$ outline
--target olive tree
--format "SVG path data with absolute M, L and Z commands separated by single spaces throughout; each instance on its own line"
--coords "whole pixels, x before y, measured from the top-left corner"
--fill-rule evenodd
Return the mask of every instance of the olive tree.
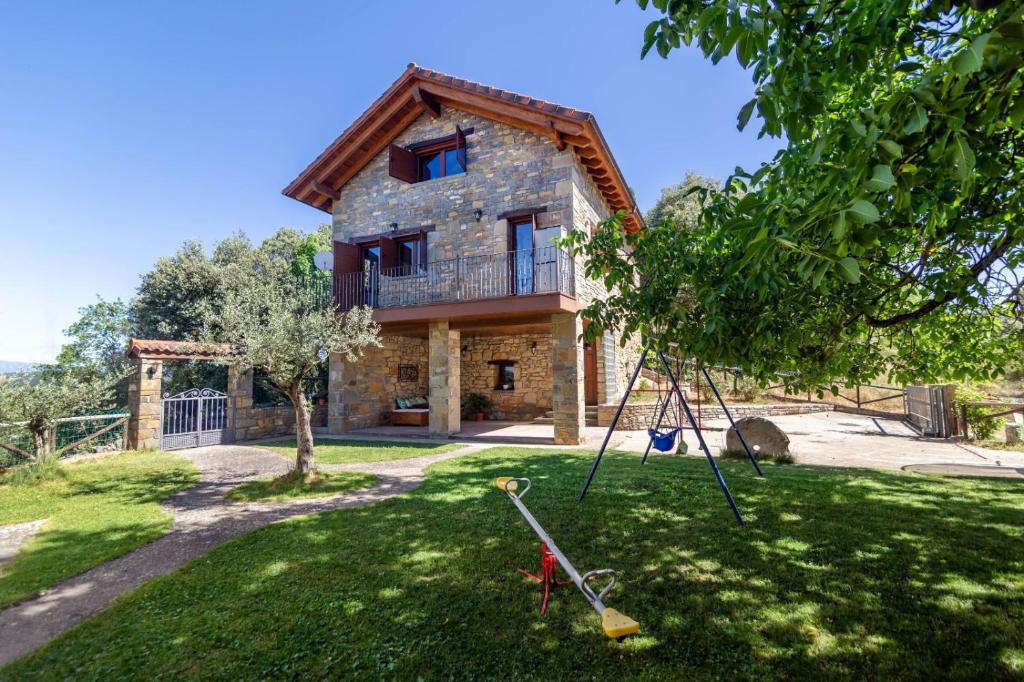
M 57 451 L 52 448 L 53 438 L 59 419 L 77 415 L 89 410 L 105 409 L 111 405 L 114 385 L 120 377 L 104 377 L 72 371 L 58 367 L 42 367 L 29 372 L 0 376 L 0 422 L 8 433 L 11 426 L 22 425 L 32 434 L 33 450 L 27 450 L 10 443 L 0 442 L 0 448 L 36 462 L 54 458 L 59 454 L 97 436 L 106 429 L 96 432 Z M 106 428 L 111 428 L 119 424 L 115 423 Z
M 317 375 L 319 368 L 330 353 L 340 353 L 354 362 L 368 346 L 380 347 L 379 326 L 373 321 L 371 308 L 357 307 L 341 315 L 332 307 L 322 305 L 315 292 L 292 274 L 288 268 L 265 262 L 254 267 L 225 272 L 225 280 L 230 282 L 218 319 L 219 332 L 210 339 L 229 344 L 231 349 L 221 359 L 243 370 L 260 369 L 275 387 L 288 398 L 294 408 L 297 440 L 296 474 L 305 478 L 315 472 L 315 466 L 309 404 L 303 390 L 304 381 Z

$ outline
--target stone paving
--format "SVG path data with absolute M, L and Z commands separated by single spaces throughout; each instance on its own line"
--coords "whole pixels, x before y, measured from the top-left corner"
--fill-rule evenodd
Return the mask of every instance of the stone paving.
M 38 648 L 54 637 L 107 607 L 116 598 L 133 590 L 148 580 L 168 573 L 233 538 L 280 520 L 305 514 L 372 504 L 414 489 L 421 483 L 430 464 L 480 450 L 483 446 L 475 445 L 448 452 L 411 459 L 363 464 L 324 466 L 323 469 L 343 469 L 376 473 L 380 480 L 372 487 L 338 496 L 265 503 L 242 503 L 229 500 L 224 496 L 228 490 L 246 481 L 283 474 L 291 467 L 288 460 L 270 451 L 244 446 L 215 446 L 182 451 L 200 470 L 200 483 L 167 499 L 162 505 L 173 518 L 173 528 L 168 534 L 128 554 L 103 564 L 53 587 L 42 594 L 0 611 L 0 667 Z

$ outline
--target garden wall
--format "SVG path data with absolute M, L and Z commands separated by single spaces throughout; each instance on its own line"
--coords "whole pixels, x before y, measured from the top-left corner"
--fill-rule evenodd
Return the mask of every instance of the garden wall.
M 834 405 L 822 403 L 809 403 L 811 404 L 743 405 L 745 404 L 728 405 L 729 411 L 735 419 L 750 416 L 758 416 L 767 417 L 833 411 Z M 617 425 L 615 430 L 647 430 L 654 420 L 657 403 L 627 403 Z M 598 406 L 598 426 L 605 427 L 610 425 L 618 405 L 614 404 L 606 404 Z M 725 414 L 718 405 L 712 406 L 701 405 L 701 420 L 725 419 Z M 690 403 L 695 419 L 697 414 L 696 404 Z M 667 416 L 668 423 L 672 424 L 671 417 Z

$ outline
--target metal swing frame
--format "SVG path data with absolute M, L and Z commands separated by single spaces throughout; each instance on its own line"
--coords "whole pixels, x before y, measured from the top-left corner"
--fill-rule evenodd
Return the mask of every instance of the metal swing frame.
M 688 421 L 696 436 L 699 444 L 731 509 L 738 524 L 742 526 L 745 522 L 739 510 L 724 478 L 694 418 L 689 406 L 666 357 L 664 351 L 660 350 L 655 352 L 664 369 L 671 384 L 668 396 L 662 405 L 655 430 L 659 428 L 672 395 L 676 395 Z M 595 476 L 611 437 L 620 418 L 630 394 L 651 350 L 645 347 L 642 351 L 639 359 L 594 461 L 584 484 L 577 498 L 579 502 L 583 501 Z M 747 455 L 759 476 L 764 476 L 754 454 L 745 439 L 706 369 L 702 367 L 702 372 L 729 421 L 737 433 Z M 642 463 L 646 463 L 653 441 L 651 436 L 643 455 Z

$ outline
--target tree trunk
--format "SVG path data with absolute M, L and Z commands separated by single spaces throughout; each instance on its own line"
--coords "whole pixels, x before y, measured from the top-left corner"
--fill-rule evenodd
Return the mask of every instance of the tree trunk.
M 32 433 L 34 445 L 35 457 L 35 461 L 42 461 L 48 458 L 52 451 L 52 436 L 51 429 L 44 429 L 38 430 L 33 430 Z
M 300 475 L 305 476 L 315 472 L 315 465 L 313 443 L 309 410 L 300 386 L 289 391 L 289 396 L 294 406 L 296 421 L 297 454 L 295 472 Z

